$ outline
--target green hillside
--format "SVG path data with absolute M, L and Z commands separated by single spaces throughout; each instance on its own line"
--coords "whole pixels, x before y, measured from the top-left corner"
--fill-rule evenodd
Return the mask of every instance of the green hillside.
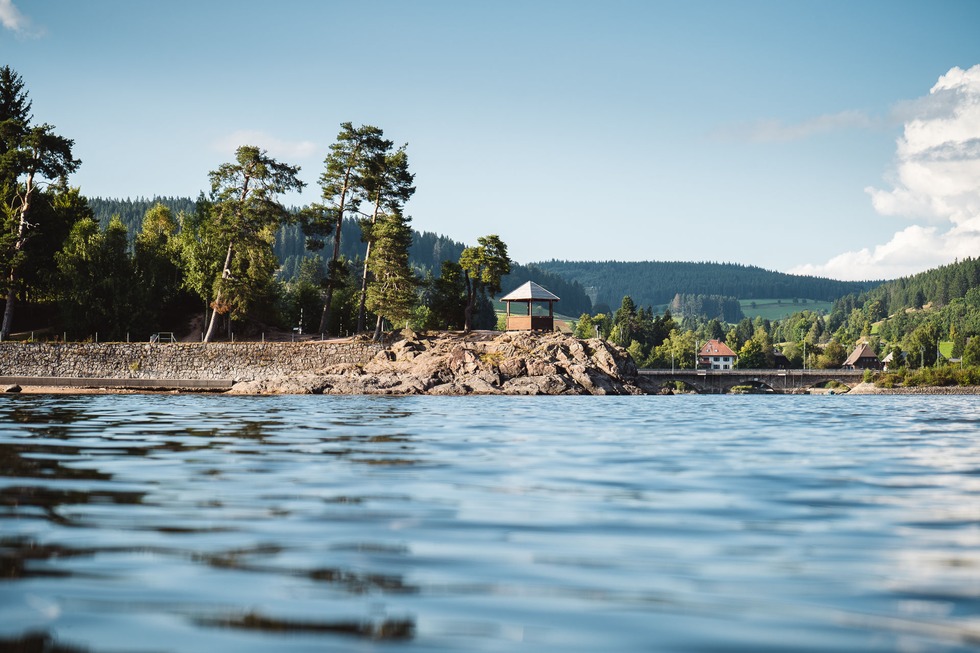
M 739 301 L 744 315 L 750 318 L 760 317 L 771 321 L 780 320 L 803 310 L 808 310 L 818 313 L 829 313 L 833 307 L 833 302 L 799 298 L 786 299 L 778 298 L 769 298 L 767 299 L 743 299 Z
M 882 282 L 848 282 L 809 276 L 792 275 L 763 269 L 759 267 L 728 263 L 651 261 L 639 262 L 605 261 L 598 262 L 553 260 L 534 264 L 540 268 L 581 284 L 590 295 L 595 306 L 617 307 L 624 296 L 629 294 L 638 306 L 656 306 L 669 304 L 677 294 L 726 296 L 744 300 L 756 298 L 781 298 L 792 303 L 792 298 L 808 298 L 812 301 L 831 302 L 847 294 L 866 292 Z

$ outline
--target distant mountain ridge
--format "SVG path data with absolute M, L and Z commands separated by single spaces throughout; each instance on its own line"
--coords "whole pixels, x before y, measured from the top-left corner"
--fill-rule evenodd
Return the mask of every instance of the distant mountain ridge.
M 851 282 L 810 276 L 794 275 L 736 263 L 657 261 L 630 262 L 618 261 L 575 261 L 551 260 L 531 264 L 541 269 L 582 285 L 596 306 L 618 307 L 624 295 L 630 295 L 637 306 L 664 306 L 669 304 L 677 294 L 700 295 L 717 295 L 742 299 L 779 298 L 802 298 L 825 301 L 834 301 L 848 294 L 865 292 L 880 285 L 883 281 Z

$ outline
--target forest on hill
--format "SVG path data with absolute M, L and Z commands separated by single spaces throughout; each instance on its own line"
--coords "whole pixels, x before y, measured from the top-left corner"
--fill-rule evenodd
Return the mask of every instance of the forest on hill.
M 689 312 L 679 319 L 667 308 L 661 315 L 636 304 L 630 296 L 624 297 L 617 311 L 579 317 L 575 332 L 582 337 L 597 333 L 625 347 L 640 366 L 692 368 L 699 345 L 709 339 L 724 341 L 736 354 L 739 368 L 770 368 L 777 365 L 777 355 L 789 367 L 839 368 L 860 342 L 869 345 L 880 359 L 891 359 L 889 373 L 872 377 L 884 384 L 901 383 L 908 385 L 980 384 L 980 259 L 965 260 L 875 286 L 867 291 L 849 294 L 837 299 L 828 315 L 805 308 L 779 320 L 744 317 L 736 321 L 719 318 L 708 319 Z
M 939 342 L 951 342 L 950 357 L 959 358 L 964 351 L 969 338 L 980 335 L 980 257 L 967 259 L 885 283 L 865 293 L 850 294 L 837 300 L 827 319 L 828 328 L 846 338 L 854 339 L 866 337 L 875 342 L 895 345 L 905 340 L 905 351 L 918 351 L 921 357 L 933 360 L 939 353 Z
M 809 276 L 793 275 L 735 263 L 648 261 L 643 262 L 550 260 L 534 263 L 537 267 L 581 284 L 592 299 L 596 307 L 617 307 L 623 296 L 629 295 L 638 306 L 662 307 L 671 303 L 676 294 L 732 297 L 738 299 L 777 298 L 802 298 L 825 301 L 833 301 L 847 294 L 865 292 L 882 282 L 848 282 Z

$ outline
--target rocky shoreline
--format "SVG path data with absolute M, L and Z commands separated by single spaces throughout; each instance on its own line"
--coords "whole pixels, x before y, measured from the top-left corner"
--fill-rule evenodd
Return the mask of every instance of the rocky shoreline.
M 237 395 L 316 394 L 341 395 L 624 395 L 672 394 L 671 390 L 661 389 L 660 382 L 640 374 L 626 350 L 602 339 L 580 339 L 560 333 L 517 332 L 490 332 L 418 334 L 407 330 L 397 334 L 384 346 L 347 340 L 344 347 L 363 348 L 362 362 L 351 362 L 349 352 L 330 361 L 302 343 L 279 352 L 259 366 L 253 362 L 239 379 L 226 381 L 231 390 L 169 388 L 161 391 L 124 386 L 125 379 L 113 378 L 115 387 L 64 387 L 53 385 L 32 385 L 22 380 L 20 385 L 0 386 L 0 392 L 87 394 L 96 393 L 177 392 L 218 392 Z M 832 394 L 875 395 L 980 395 L 980 387 L 947 387 L 881 388 L 863 382 L 847 392 Z M 812 390 L 812 394 L 831 394 L 831 391 Z M 263 348 L 262 355 L 274 355 Z
M 871 383 L 862 383 L 844 394 L 863 395 L 932 395 L 936 396 L 953 395 L 980 395 L 980 386 L 927 386 L 880 388 Z
M 264 378 L 235 384 L 229 394 L 276 394 L 461 395 L 637 395 L 646 393 L 634 362 L 623 349 L 600 339 L 582 340 L 558 333 L 492 332 L 423 335 L 403 330 L 396 341 L 364 365 L 345 364 L 332 366 L 311 375 Z

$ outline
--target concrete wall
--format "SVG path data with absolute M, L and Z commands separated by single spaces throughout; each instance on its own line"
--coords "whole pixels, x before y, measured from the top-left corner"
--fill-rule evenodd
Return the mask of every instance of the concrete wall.
M 330 366 L 341 364 L 363 364 L 369 361 L 384 347 L 380 344 L 324 341 L 299 343 L 117 343 L 92 344 L 0 343 L 0 377 L 69 377 L 123 379 L 194 379 L 243 381 L 317 373 Z

